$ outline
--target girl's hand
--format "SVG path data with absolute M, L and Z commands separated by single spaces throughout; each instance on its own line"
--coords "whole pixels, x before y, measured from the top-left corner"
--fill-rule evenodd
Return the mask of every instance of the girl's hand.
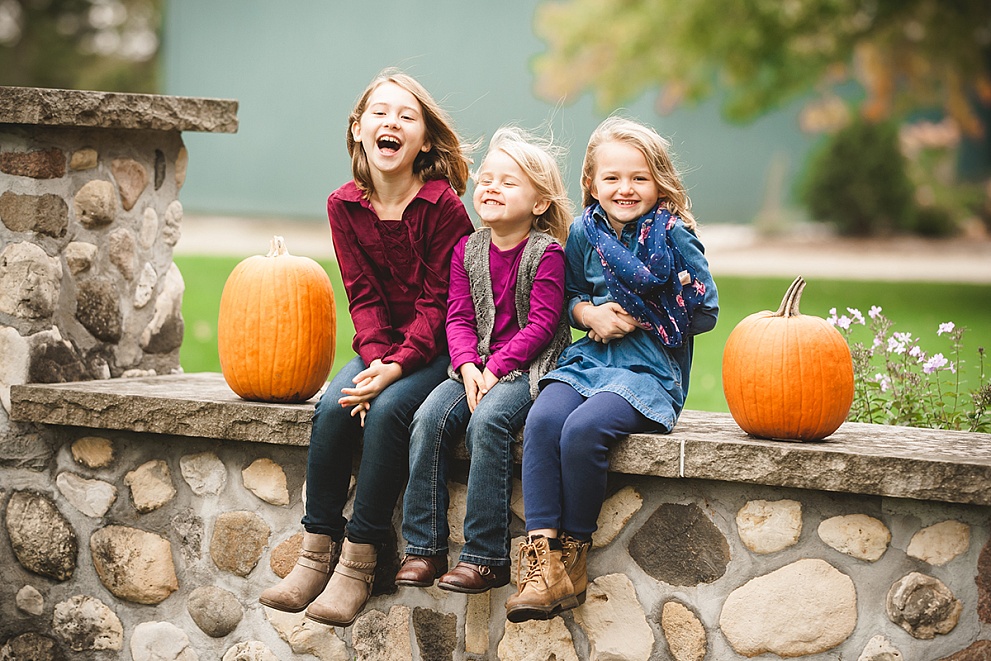
M 459 369 L 464 384 L 469 410 L 473 413 L 482 395 L 482 390 L 485 389 L 485 382 L 482 373 L 474 363 L 464 363 Z
M 343 396 L 338 401 L 342 407 L 355 407 L 360 404 L 368 404 L 387 387 L 402 377 L 402 367 L 397 363 L 383 363 L 379 358 L 372 362 L 370 366 L 356 375 L 353 380 L 355 388 L 342 388 Z M 365 407 L 366 412 L 369 407 Z
M 589 337 L 594 341 L 605 343 L 615 339 L 620 339 L 641 326 L 623 307 L 614 301 L 610 301 L 598 306 L 588 303 L 581 311 L 579 317 L 583 324 L 589 327 Z

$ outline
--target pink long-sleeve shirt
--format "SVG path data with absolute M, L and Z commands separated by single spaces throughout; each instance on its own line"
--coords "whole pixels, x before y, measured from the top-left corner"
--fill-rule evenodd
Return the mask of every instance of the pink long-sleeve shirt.
M 381 220 L 352 180 L 328 196 L 327 206 L 334 247 L 349 301 L 349 309 L 355 328 L 353 348 L 368 366 L 374 359 L 401 364 L 404 375 L 425 366 L 446 348 L 444 324 L 446 318 L 450 260 L 455 244 L 474 230 L 462 202 L 446 180 L 432 180 L 425 183 L 405 210 L 401 220 Z
M 527 326 L 521 329 L 517 320 L 516 303 L 517 276 L 526 241 L 511 249 L 502 251 L 490 243 L 489 258 L 495 308 L 495 323 L 490 341 L 491 355 L 487 363 L 483 362 L 477 351 L 478 342 L 476 317 L 471 295 L 468 275 L 464 266 L 464 255 L 467 236 L 457 243 L 451 261 L 450 292 L 447 319 L 447 336 L 453 369 L 457 371 L 464 363 L 472 362 L 481 368 L 486 367 L 499 379 L 514 370 L 527 370 L 530 364 L 550 342 L 558 326 L 563 308 L 565 261 L 563 247 L 552 243 L 545 251 L 538 266 L 530 297 L 530 310 Z

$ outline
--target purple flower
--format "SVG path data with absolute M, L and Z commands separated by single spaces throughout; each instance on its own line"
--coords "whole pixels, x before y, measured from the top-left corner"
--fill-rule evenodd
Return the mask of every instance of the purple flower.
M 850 308 L 848 306 L 847 310 L 850 314 L 853 322 L 861 325 L 865 325 L 865 320 L 862 314 L 858 309 Z
M 886 375 L 881 373 L 877 373 L 874 378 L 876 383 L 880 384 L 880 388 L 882 392 L 886 392 L 890 387 L 890 378 Z
M 869 310 L 868 315 L 871 319 L 875 319 L 880 315 L 882 311 L 881 307 L 874 305 Z
M 937 335 L 942 335 L 945 331 L 945 333 L 949 333 L 953 331 L 955 327 L 954 322 L 950 321 L 952 322 L 941 323 L 938 328 Z
M 894 337 L 888 339 L 887 347 L 887 351 L 892 352 L 897 354 L 901 354 L 905 352 L 906 348 L 905 344 Z
M 922 362 L 926 360 L 926 355 L 917 344 L 909 350 L 909 355 L 918 359 L 919 362 Z
M 844 314 L 836 321 L 836 325 L 844 330 L 848 330 L 850 328 L 852 320 Z
M 943 367 L 947 365 L 949 361 L 944 357 L 942 353 L 937 353 L 930 358 L 923 366 L 923 372 L 928 375 L 933 373 Z M 951 370 L 953 370 L 953 366 L 951 364 Z
M 892 335 L 898 342 L 903 343 L 911 343 L 912 339 L 911 333 L 905 332 L 896 332 Z

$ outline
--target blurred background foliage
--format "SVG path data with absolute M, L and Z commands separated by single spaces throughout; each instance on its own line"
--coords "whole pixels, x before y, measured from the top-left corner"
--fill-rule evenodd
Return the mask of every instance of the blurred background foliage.
M 157 55 L 160 43 L 162 0 L 0 0 L 0 84 L 5 85 L 154 93 L 159 91 Z
M 991 1 L 971 0 L 527 0 L 511 16 L 489 17 L 486 34 L 478 34 L 478 19 L 486 9 L 442 0 L 431 6 L 385 0 L 391 9 L 372 20 L 362 7 L 302 0 L 284 7 L 253 0 L 0 0 L 0 84 L 179 94 L 240 97 L 243 133 L 238 142 L 215 143 L 191 162 L 191 185 L 183 194 L 190 207 L 216 213 L 308 214 L 335 179 L 347 177 L 344 161 L 323 165 L 328 120 L 312 109 L 347 104 L 367 77 L 364 69 L 424 60 L 429 87 L 439 80 L 459 97 L 454 119 L 473 137 L 491 132 L 494 116 L 525 123 L 549 115 L 564 128 L 575 162 L 588 130 L 605 114 L 652 94 L 658 131 L 677 133 L 676 152 L 688 152 L 686 181 L 706 222 L 753 222 L 766 231 L 783 229 L 780 222 L 762 222 L 762 215 L 820 220 L 851 236 L 908 233 L 945 237 L 962 231 L 986 235 L 991 229 Z M 479 80 L 470 62 L 457 69 L 437 57 L 509 38 L 524 52 Z M 715 136 L 719 120 L 707 114 L 706 101 L 718 103 L 727 122 L 756 125 L 764 116 L 775 118 L 725 148 Z M 284 156 L 280 150 L 294 151 L 293 168 L 278 186 L 259 186 L 267 162 Z M 419 18 L 422 40 L 384 40 L 381 35 Z M 782 128 L 795 104 L 804 146 Z M 765 207 L 753 214 L 761 192 L 753 179 L 764 176 Z M 431 44 L 437 22 L 450 43 Z M 319 36 L 341 26 L 349 28 L 332 40 Z M 358 55 L 357 43 L 377 52 L 373 58 Z M 511 109 L 498 104 L 511 93 L 517 101 Z M 326 66 L 346 56 L 354 67 Z M 687 118 L 683 108 L 696 105 L 695 117 Z M 284 121 L 294 111 L 302 120 Z M 591 96 L 595 109 L 581 105 Z
M 546 99 L 572 99 L 591 91 L 603 112 L 626 102 L 647 90 L 659 89 L 655 108 L 663 114 L 686 102 L 698 102 L 719 92 L 725 118 L 744 123 L 800 97 L 806 100 L 800 119 L 804 130 L 826 135 L 802 178 L 800 196 L 814 219 L 832 223 L 841 233 L 859 235 L 913 232 L 931 236 L 952 235 L 966 222 L 979 221 L 991 229 L 991 189 L 988 184 L 989 126 L 991 99 L 991 2 L 984 0 L 746 0 L 731 3 L 715 0 L 559 0 L 539 6 L 535 26 L 549 49 L 535 59 L 536 91 Z M 962 140 L 970 141 L 981 154 L 982 163 L 967 181 L 958 179 L 957 161 Z

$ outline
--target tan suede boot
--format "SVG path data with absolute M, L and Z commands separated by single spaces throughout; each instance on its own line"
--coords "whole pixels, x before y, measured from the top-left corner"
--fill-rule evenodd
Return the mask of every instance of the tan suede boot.
M 306 617 L 317 622 L 333 626 L 346 627 L 352 624 L 369 599 L 374 581 L 374 572 L 377 561 L 377 552 L 375 546 L 370 544 L 356 544 L 345 538 L 342 546 L 340 558 L 334 573 L 323 592 L 307 608 Z
M 323 591 L 329 580 L 340 549 L 339 545 L 333 542 L 330 536 L 304 532 L 300 554 L 295 565 L 288 575 L 279 583 L 263 591 L 259 598 L 261 604 L 277 610 L 294 613 L 302 611 Z
M 591 546 L 591 541 L 580 541 L 564 533 L 561 538 L 563 548 L 562 555 L 562 561 L 571 580 L 578 604 L 583 604 L 585 600 L 588 581 L 587 574 L 587 554 Z
M 518 568 L 518 593 L 506 600 L 507 620 L 514 622 L 521 622 L 534 619 L 543 620 L 549 619 L 561 612 L 578 606 L 573 586 L 563 563 L 560 543 L 555 538 L 552 549 L 552 542 L 544 537 L 535 537 L 521 547 Z

